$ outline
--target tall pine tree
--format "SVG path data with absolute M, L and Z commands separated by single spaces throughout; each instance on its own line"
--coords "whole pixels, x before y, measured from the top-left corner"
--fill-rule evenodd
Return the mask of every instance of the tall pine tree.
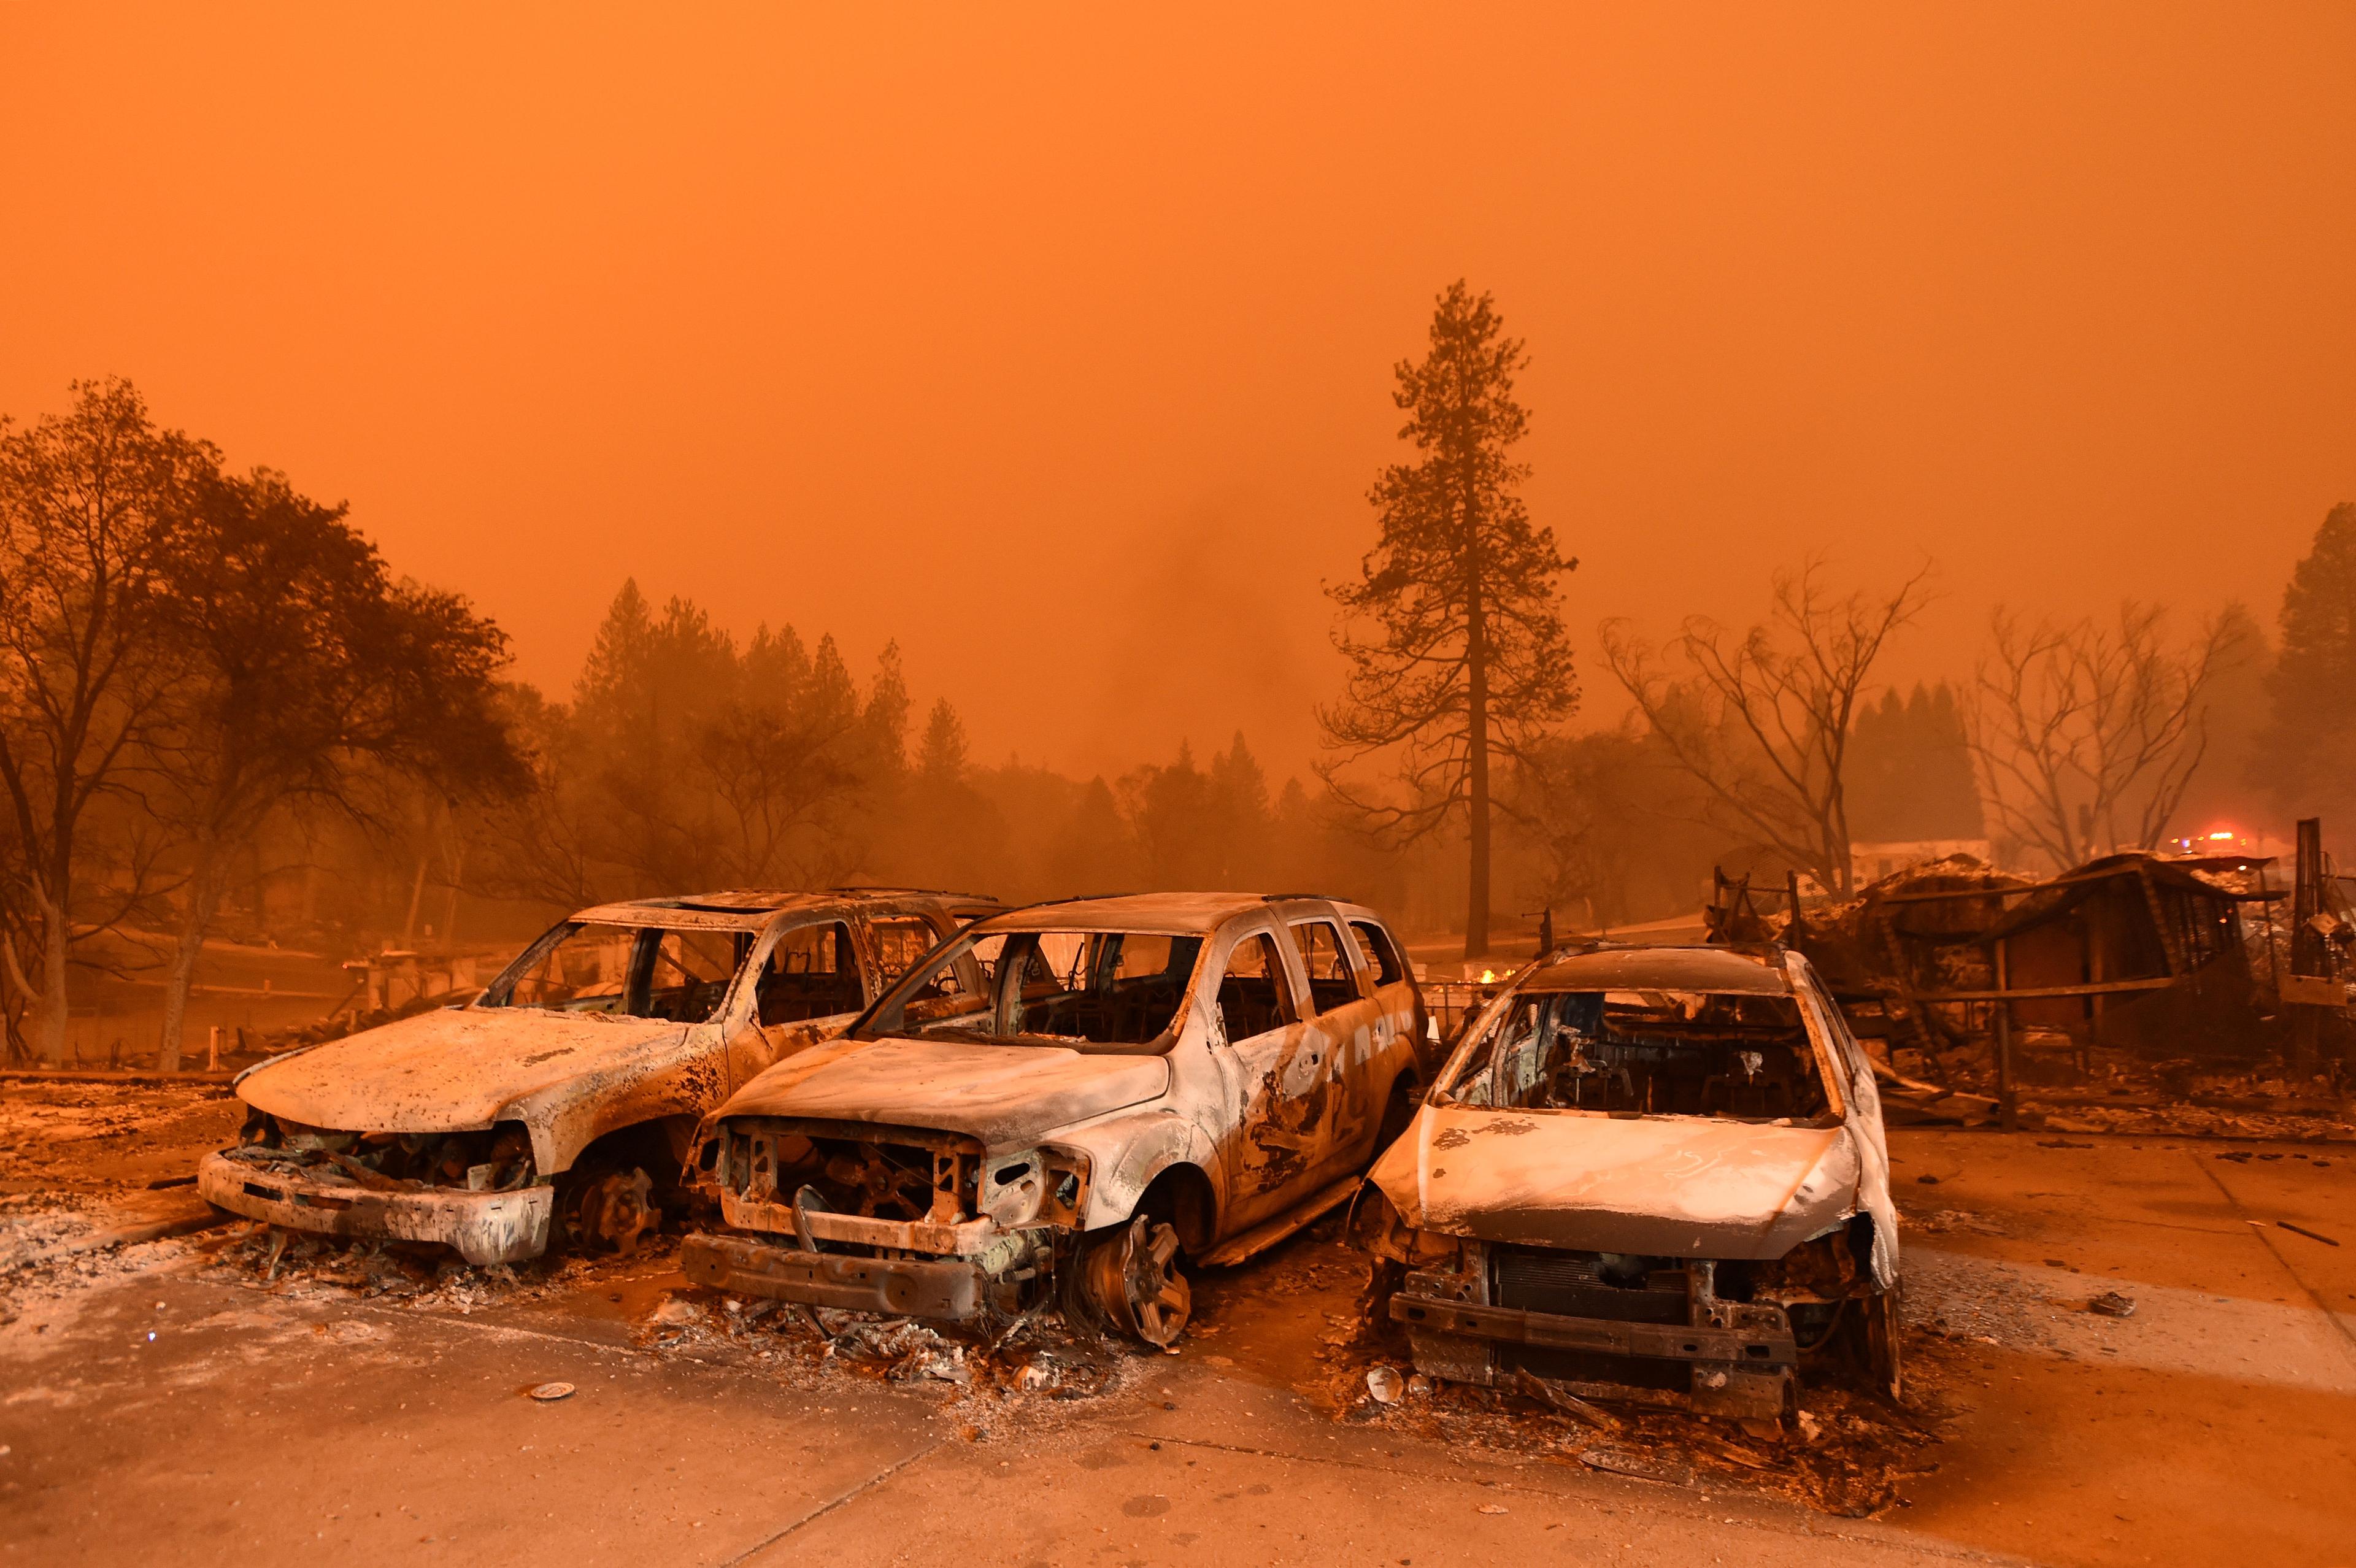
M 1518 491 L 1529 470 L 1510 454 L 1526 432 L 1529 415 L 1515 396 L 1515 374 L 1527 364 L 1522 341 L 1507 337 L 1489 295 L 1473 296 L 1461 280 L 1439 296 L 1425 358 L 1398 364 L 1394 401 L 1408 416 L 1398 434 L 1414 447 L 1413 459 L 1387 467 L 1370 491 L 1380 531 L 1357 580 L 1329 590 L 1343 613 L 1334 642 L 1351 666 L 1342 699 L 1318 714 L 1329 756 L 1318 772 L 1365 819 L 1401 839 L 1419 838 L 1462 821 L 1470 854 L 1465 954 L 1479 957 L 1490 948 L 1493 759 L 1523 757 L 1531 740 L 1574 711 L 1579 693 L 1557 601 L 1557 578 L 1577 566 L 1559 553 L 1551 528 L 1533 526 Z M 1391 794 L 1373 794 L 1340 777 L 1353 764 L 1379 753 L 1395 760 Z

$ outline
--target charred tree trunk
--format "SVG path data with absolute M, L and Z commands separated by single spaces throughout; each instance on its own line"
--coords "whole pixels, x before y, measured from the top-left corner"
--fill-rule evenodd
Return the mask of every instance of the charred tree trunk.
M 413 949 L 423 897 L 429 873 L 431 849 L 422 853 L 412 888 L 403 925 L 402 946 L 405 949 Z
M 0 1027 L 5 1029 L 6 1039 L 6 1059 L 11 1067 L 21 1062 L 29 1066 L 37 1058 L 37 1041 L 29 1031 L 37 1029 L 42 1019 L 40 994 L 25 972 L 13 940 L 6 931 L 0 929 L 0 979 L 6 982 L 0 989 Z
M 42 988 L 37 1001 L 38 1019 L 37 1037 L 41 1056 L 52 1068 L 64 1066 L 70 1017 L 67 976 L 70 946 L 70 932 L 63 896 L 49 888 L 36 888 L 35 894 L 43 920 Z
M 179 1067 L 187 1001 L 204 942 L 215 912 L 218 839 L 210 831 L 201 832 L 195 847 L 195 863 L 189 882 L 187 905 L 166 981 L 159 1040 L 158 1071 L 176 1072 Z
M 444 920 L 437 937 L 446 950 L 454 948 L 455 918 L 463 882 L 464 859 L 464 842 L 454 842 L 451 851 L 450 882 L 444 912 Z
M 1477 575 L 1468 597 L 1467 645 L 1469 871 L 1465 955 L 1468 959 L 1486 955 L 1490 950 L 1491 805 L 1489 774 L 1488 684 L 1483 602 Z

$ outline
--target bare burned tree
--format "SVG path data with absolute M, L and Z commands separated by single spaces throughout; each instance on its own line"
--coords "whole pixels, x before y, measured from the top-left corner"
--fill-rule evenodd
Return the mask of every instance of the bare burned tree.
M 2240 638 L 2222 617 L 2210 619 L 2188 642 L 2169 639 L 2164 607 L 2122 603 L 2115 624 L 2040 622 L 2025 629 L 2008 610 L 1997 610 L 1967 713 L 1967 733 L 1983 789 L 2000 831 L 2067 869 L 2107 847 L 2157 847 L 2206 748 L 2201 699 L 2212 677 L 2243 652 Z
M 1522 341 L 1506 337 L 1488 294 L 1474 297 L 1461 280 L 1439 297 L 1425 359 L 1398 363 L 1394 400 L 1408 416 L 1399 433 L 1417 449 L 1417 459 L 1387 467 L 1369 493 L 1381 522 L 1377 544 L 1363 560 L 1361 580 L 1329 589 L 1344 615 L 1334 641 L 1351 667 L 1343 699 L 1317 714 L 1330 757 L 1318 773 L 1363 820 L 1398 840 L 1423 837 L 1461 818 L 1468 830 L 1470 866 L 1465 955 L 1489 951 L 1493 756 L 1521 757 L 1531 740 L 1574 711 L 1579 693 L 1557 603 L 1557 579 L 1578 564 L 1559 555 L 1551 529 L 1533 527 L 1516 489 L 1529 472 L 1508 454 L 1526 432 L 1528 415 L 1514 396 L 1514 374 L 1527 363 Z M 1379 752 L 1397 756 L 1392 799 L 1342 784 L 1343 770 Z M 1375 635 L 1361 638 L 1351 628 L 1367 622 Z
M 1625 621 L 1606 622 L 1601 632 L 1608 665 L 1676 764 L 1702 785 L 1710 808 L 1734 827 L 1809 871 L 1826 889 L 1846 893 L 1851 885 L 1851 853 L 1845 782 L 1848 746 L 1860 694 L 1890 637 L 1912 620 L 1928 599 L 1929 566 L 1886 594 L 1834 596 L 1821 582 L 1821 561 L 1812 559 L 1796 571 L 1777 575 L 1770 620 L 1739 635 L 1706 618 L 1691 618 L 1665 651 L 1635 636 Z

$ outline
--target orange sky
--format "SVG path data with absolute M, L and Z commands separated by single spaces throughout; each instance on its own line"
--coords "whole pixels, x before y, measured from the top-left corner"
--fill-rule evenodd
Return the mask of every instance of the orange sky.
M 779 20 L 773 7 L 0 7 L 0 407 L 20 418 L 60 405 L 71 377 L 128 374 L 165 418 L 344 500 L 402 570 L 468 593 L 514 635 L 521 674 L 562 692 L 621 577 L 694 598 L 743 632 L 763 618 L 837 634 L 860 667 L 895 635 L 918 699 L 958 701 L 980 752 L 1108 770 L 1242 727 L 1280 771 L 1311 754 L 1308 709 L 1335 680 L 1319 581 L 1350 572 L 1372 533 L 1364 489 L 1394 448 L 1388 365 L 1419 347 L 1432 293 L 1459 274 L 1489 290 L 1531 348 L 1533 508 L 1584 562 L 1566 586 L 1582 646 L 1603 615 L 1751 614 L 1772 569 L 1819 548 L 1865 579 L 1938 560 L 1947 596 L 1890 667 L 1901 676 L 1965 670 L 1990 603 L 2076 610 L 2131 593 L 2203 610 L 2241 596 L 2270 623 L 2285 573 L 2329 505 L 2356 496 L 2356 16 L 2342 5 L 2173 7 L 1560 7 L 1172 8 L 1156 23 L 1087 8 L 839 9 L 852 19 Z M 1590 666 L 1590 710 L 1616 709 Z

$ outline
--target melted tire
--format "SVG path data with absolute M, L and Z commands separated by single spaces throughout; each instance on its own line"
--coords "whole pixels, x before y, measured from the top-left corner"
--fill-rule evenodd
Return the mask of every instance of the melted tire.
M 1178 1240 L 1174 1228 L 1140 1213 L 1118 1232 L 1088 1244 L 1077 1259 L 1066 1304 L 1075 1296 L 1092 1324 L 1111 1328 L 1155 1349 L 1166 1349 L 1180 1336 L 1191 1314 L 1191 1286 L 1177 1267 Z
M 629 1255 L 646 1235 L 659 1229 L 663 1211 L 653 1202 L 653 1180 L 643 1168 L 632 1167 L 626 1169 L 605 1168 L 575 1172 L 557 1207 L 565 1237 L 579 1252 Z

